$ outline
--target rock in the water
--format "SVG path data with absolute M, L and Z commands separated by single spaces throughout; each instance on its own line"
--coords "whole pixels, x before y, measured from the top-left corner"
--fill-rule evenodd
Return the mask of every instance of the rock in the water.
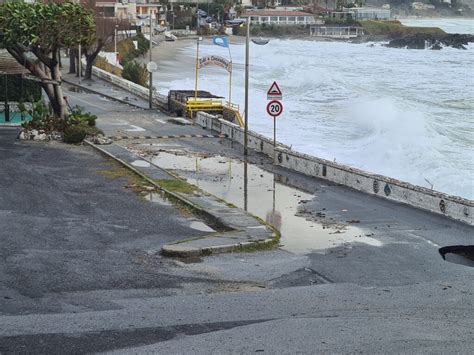
M 436 50 L 442 49 L 442 46 L 447 46 L 459 49 L 465 49 L 469 42 L 474 42 L 474 35 L 462 34 L 417 34 L 413 35 L 409 35 L 401 38 L 391 40 L 387 46 L 394 48 L 423 49 L 428 48 Z

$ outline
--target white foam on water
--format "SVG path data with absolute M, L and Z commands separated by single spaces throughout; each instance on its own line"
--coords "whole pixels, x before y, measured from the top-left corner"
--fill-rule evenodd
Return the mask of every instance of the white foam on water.
M 275 79 L 283 91 L 284 112 L 277 122 L 277 139 L 299 151 L 419 185 L 427 187 L 433 184 L 435 190 L 474 199 L 474 45 L 469 45 L 467 50 L 448 48 L 437 51 L 387 48 L 380 44 L 356 44 L 340 42 L 321 42 L 301 40 L 273 40 L 266 46 L 251 45 L 250 90 L 249 101 L 250 129 L 269 137 L 273 137 L 273 121 L 266 113 L 266 91 Z M 240 105 L 242 113 L 244 100 L 244 73 L 245 47 L 241 44 L 231 44 L 234 65 L 232 101 Z M 207 68 L 199 73 L 199 89 L 228 97 L 228 74 L 220 68 Z M 159 85 L 159 90 L 164 93 L 171 89 L 194 89 L 194 72 L 190 69 L 176 75 L 176 79 Z M 201 53 L 226 56 L 226 49 L 204 43 L 200 47 Z M 189 61 L 191 68 L 195 54 L 195 45 L 183 50 L 182 61 Z

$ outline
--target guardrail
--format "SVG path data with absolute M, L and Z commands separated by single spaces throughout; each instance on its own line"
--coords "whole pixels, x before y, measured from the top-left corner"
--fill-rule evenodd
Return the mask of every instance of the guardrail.
M 276 155 L 277 159 L 276 164 L 300 173 L 346 186 L 362 192 L 405 204 L 464 222 L 470 225 L 474 225 L 474 201 L 432 190 L 388 177 L 367 172 L 354 168 L 294 151 L 289 147 L 277 142 Z M 226 135 L 233 141 L 243 144 L 244 140 L 244 130 L 237 125 L 203 112 L 197 112 L 195 123 L 205 128 L 213 130 Z M 274 153 L 273 141 L 268 138 L 251 131 L 248 132 L 248 147 L 272 157 Z
M 93 74 L 98 77 L 132 93 L 144 99 L 149 99 L 149 89 L 125 79 L 122 78 L 96 67 L 93 67 Z M 153 95 L 153 104 L 158 107 L 164 110 L 168 110 L 168 100 L 167 96 L 154 92 Z

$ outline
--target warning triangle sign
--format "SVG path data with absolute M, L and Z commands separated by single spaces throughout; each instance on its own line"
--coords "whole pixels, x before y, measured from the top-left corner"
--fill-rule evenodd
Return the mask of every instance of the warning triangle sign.
M 270 98 L 274 99 L 278 98 L 281 99 L 282 97 L 282 93 L 276 81 L 275 80 L 267 92 L 267 96 L 270 100 Z

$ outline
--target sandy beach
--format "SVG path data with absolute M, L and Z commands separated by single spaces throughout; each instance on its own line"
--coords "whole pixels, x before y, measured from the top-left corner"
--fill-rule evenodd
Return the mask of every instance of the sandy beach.
M 167 42 L 161 39 L 158 45 L 154 46 L 152 55 L 153 59 L 158 65 L 158 70 L 154 75 L 154 85 L 160 92 L 160 83 L 182 80 L 184 85 L 183 89 L 191 90 L 194 89 L 195 65 L 195 58 L 189 55 L 189 47 L 196 49 L 196 38 L 181 38 L 173 42 Z M 245 37 L 231 36 L 229 38 L 231 44 L 237 44 L 241 45 L 245 43 Z M 208 45 L 212 43 L 212 37 L 204 37 L 201 44 Z M 148 52 L 145 57 L 138 59 L 143 63 L 148 63 Z

